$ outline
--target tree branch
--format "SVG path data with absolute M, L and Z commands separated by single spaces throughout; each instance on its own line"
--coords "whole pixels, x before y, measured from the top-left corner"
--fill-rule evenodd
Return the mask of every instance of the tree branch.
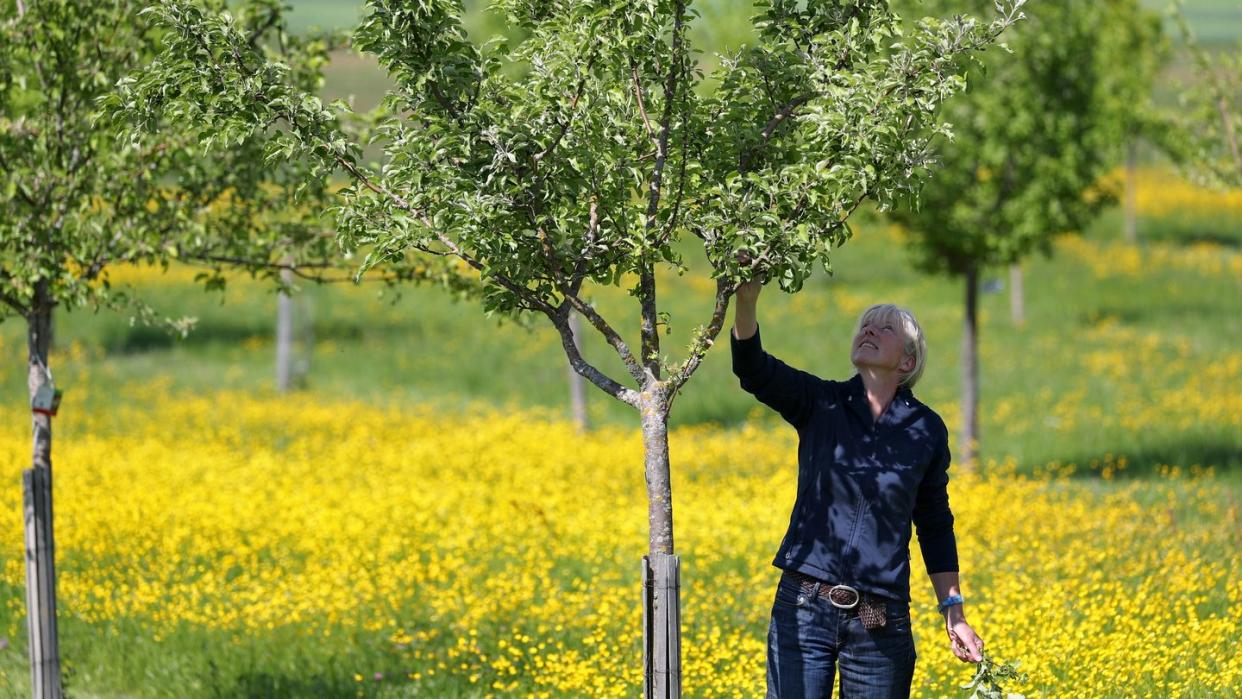
M 806 93 L 795 98 L 780 108 L 777 112 L 765 125 L 760 134 L 760 142 L 745 150 L 739 155 L 738 170 L 743 173 L 748 171 L 754 156 L 771 138 L 777 128 L 791 116 L 798 108 L 817 96 L 817 93 Z
M 27 204 L 32 208 L 37 209 L 41 208 L 37 204 L 33 197 L 23 184 L 20 181 L 15 183 L 15 190 Z M 13 169 L 4 157 L 0 152 L 0 167 L 12 177 Z
M 569 286 L 573 295 L 577 295 L 586 276 L 587 270 L 587 262 L 597 237 L 599 227 L 598 198 L 593 194 L 590 199 L 588 228 L 583 249 L 579 254 Z
M 662 190 L 663 173 L 667 159 L 669 137 L 678 87 L 678 80 L 685 67 L 682 55 L 684 40 L 683 16 L 685 9 L 685 0 L 678 0 L 674 5 L 674 22 L 672 30 L 672 43 L 669 55 L 669 67 L 664 88 L 664 106 L 657 143 L 657 154 L 651 177 L 644 235 L 645 243 L 639 270 L 639 298 L 642 310 L 640 323 L 642 350 L 642 361 L 652 379 L 658 380 L 660 376 L 658 314 L 653 263 L 648 259 L 650 247 L 658 241 L 653 238 Z
M 641 387 L 646 381 L 646 375 L 641 365 L 623 339 L 594 308 L 584 302 L 576 295 L 567 295 L 564 300 L 570 303 L 595 329 L 601 333 L 623 361 L 631 375 Z
M 683 136 L 678 173 L 678 191 L 673 203 L 673 211 L 668 220 L 657 246 L 662 246 L 668 241 L 677 225 L 685 196 L 685 186 L 686 182 L 685 175 L 687 160 L 687 153 L 690 140 L 688 136 Z M 689 114 L 683 114 L 683 121 L 689 122 Z
M 204 263 L 216 263 L 247 267 L 289 271 L 300 278 L 318 283 L 352 283 L 360 281 L 381 281 L 386 282 L 399 281 L 407 278 L 399 274 L 388 274 L 357 277 L 352 275 L 341 277 L 332 277 L 309 273 L 307 270 L 320 269 L 340 269 L 340 265 L 333 265 L 329 263 L 285 263 L 266 260 L 253 260 L 234 256 L 188 253 L 181 258 Z
M 1242 173 L 1242 157 L 1239 152 L 1239 147 L 1236 134 L 1228 109 L 1228 104 L 1225 96 L 1223 94 L 1218 97 L 1217 106 L 1219 112 L 1222 120 L 1226 142 L 1235 164 Z
M 593 54 L 586 65 L 585 74 L 581 78 L 576 89 L 568 110 L 568 115 L 561 127 L 557 136 L 544 150 L 534 155 L 532 159 L 537 164 L 551 154 L 561 142 L 567 133 L 573 121 L 579 101 L 582 95 L 596 56 Z
M 649 138 L 656 147 L 658 153 L 658 141 L 645 107 L 642 90 L 637 71 L 637 65 L 631 60 L 631 72 L 636 100 L 640 115 L 644 126 Z
M 669 377 L 670 395 L 674 397 L 698 368 L 707 351 L 711 348 L 724 325 L 730 298 L 736 289 L 723 278 L 718 277 L 714 310 L 708 326 L 697 331 L 692 339 L 689 356 Z
M 16 297 L 6 291 L 0 291 L 0 301 L 15 311 L 18 315 L 25 316 L 29 313 L 29 308 Z M 3 279 L 6 283 L 11 282 L 12 277 L 7 271 L 0 269 L 0 279 Z
M 257 49 L 257 42 L 262 36 L 265 33 L 274 26 L 279 17 L 279 11 L 271 11 L 263 23 L 255 28 L 246 39 L 246 43 L 253 49 Z
M 571 329 L 568 323 L 568 315 L 571 311 L 566 301 L 553 313 L 547 314 L 561 338 L 563 347 L 572 368 L 579 374 L 610 395 L 633 407 L 638 407 L 638 396 L 637 392 L 622 385 L 604 374 L 584 359 L 577 346 Z

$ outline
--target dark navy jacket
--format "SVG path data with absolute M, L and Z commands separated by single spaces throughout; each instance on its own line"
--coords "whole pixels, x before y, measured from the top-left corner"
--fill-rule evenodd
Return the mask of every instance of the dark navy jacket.
M 912 522 L 916 528 L 928 574 L 958 570 L 957 549 L 947 491 L 949 455 L 946 427 L 940 417 L 902 386 L 878 421 L 873 419 L 860 375 L 844 382 L 824 380 L 786 365 L 762 349 L 759 333 L 741 342 L 730 333 L 734 371 L 745 390 L 776 411 L 798 430 L 798 491 L 788 530 L 773 562 L 775 566 L 903 601 L 909 601 L 909 548 Z

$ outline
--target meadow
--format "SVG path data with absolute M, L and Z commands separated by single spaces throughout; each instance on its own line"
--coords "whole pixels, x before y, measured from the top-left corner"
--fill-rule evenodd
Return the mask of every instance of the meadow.
M 589 398 L 594 430 L 581 437 L 567 420 L 564 362 L 548 329 L 500 323 L 434 289 L 408 289 L 395 299 L 350 286 L 311 287 L 298 299 L 314 337 L 306 388 L 287 397 L 273 392 L 274 295 L 258 282 L 234 277 L 223 295 L 207 295 L 193 283 L 194 269 L 115 269 L 111 281 L 132 286 L 166 313 L 197 315 L 200 327 L 183 341 L 106 314 L 59 315 L 52 370 L 68 394 L 54 435 L 63 648 L 70 691 L 80 696 L 428 696 L 634 696 L 639 685 L 639 560 L 646 542 L 640 446 L 634 416 L 596 391 Z M 1027 323 L 1012 324 L 998 273 L 982 305 L 983 473 L 955 472 L 950 491 L 958 521 L 968 613 L 997 657 L 1022 660 L 1028 696 L 1233 696 L 1242 688 L 1238 619 L 1242 612 L 1242 392 L 1242 254 L 1222 237 L 1182 239 L 1157 225 L 1196 212 L 1224 231 L 1237 230 L 1234 201 L 1149 172 L 1141 179 L 1139 247 L 1120 242 L 1113 212 L 1085 235 L 1061 237 L 1052 257 L 1027 264 Z M 755 696 L 761 692 L 766 617 L 778 571 L 769 565 L 793 496 L 795 435 L 738 388 L 719 345 L 675 405 L 671 442 L 679 549 L 683 558 L 687 696 Z M 844 347 L 859 310 L 887 298 L 915 308 L 928 332 L 932 361 L 918 393 L 955 426 L 961 285 L 912 271 L 901 231 L 872 220 L 834 257 L 835 276 L 822 275 L 797 296 L 765 291 L 760 310 L 768 350 L 822 376 L 848 376 Z M 0 695 L 26 693 L 19 473 L 29 453 L 20 326 L 5 322 L 0 339 L 12 360 L 0 373 L 7 401 L 0 411 L 2 529 L 13 544 L 0 555 Z M 915 696 L 956 696 L 971 672 L 947 652 L 916 546 L 912 583 L 919 654 Z M 688 247 L 692 273 L 660 277 L 673 322 L 667 348 L 678 348 L 711 300 Z M 593 298 L 610 317 L 632 316 L 623 291 L 600 288 Z M 587 354 L 610 367 L 603 344 L 591 343 Z
M 452 414 L 427 406 L 388 408 L 308 394 L 295 401 L 231 391 L 180 394 L 159 379 L 110 396 L 112 411 L 67 412 L 58 424 L 57 504 L 63 649 L 71 697 L 484 697 L 488 696 L 627 697 L 638 695 L 640 645 L 639 558 L 646 541 L 640 440 L 633 429 L 609 427 L 583 437 L 547 411 L 476 408 Z M 1022 660 L 1028 696 L 1229 696 L 1242 686 L 1242 663 L 1237 654 L 1242 597 L 1238 499 L 1202 468 L 1126 482 L 1076 479 L 1061 467 L 1027 478 L 1005 463 L 988 465 L 986 477 L 957 475 L 951 484 L 969 613 L 995 656 Z M 754 423 L 735 430 L 682 426 L 671 437 L 679 547 L 683 558 L 684 663 L 687 697 L 748 697 L 762 694 L 764 632 L 778 571 L 768 565 L 794 492 L 793 434 Z M 915 696 L 955 696 L 971 670 L 948 653 L 916 546 L 912 583 L 918 658 Z M 0 693 L 23 695 L 22 559 L 17 548 L 0 562 L 0 630 L 10 642 L 0 654 Z M 1 413 L 5 480 L 16 482 L 26 444 L 21 410 L 10 406 Z M 9 487 L 0 493 L 0 527 L 9 541 L 21 541 L 20 493 Z

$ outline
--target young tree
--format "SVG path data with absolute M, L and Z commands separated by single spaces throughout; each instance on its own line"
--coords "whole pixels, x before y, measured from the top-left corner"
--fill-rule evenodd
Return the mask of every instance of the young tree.
M 1129 244 L 1136 244 L 1138 240 L 1137 193 L 1137 174 L 1140 144 L 1146 142 L 1159 146 L 1167 130 L 1166 120 L 1156 107 L 1153 94 L 1157 76 L 1165 65 L 1168 57 L 1168 45 L 1160 15 L 1153 12 L 1128 11 L 1115 19 L 1119 23 L 1101 28 L 1107 33 L 1105 49 L 1113 52 L 1118 63 L 1101 76 L 1105 98 L 1114 101 L 1109 110 L 1116 119 L 1110 123 L 1115 132 L 1114 139 L 1124 145 L 1125 171 L 1123 209 L 1123 237 Z
M 1179 128 L 1173 151 L 1193 179 L 1213 187 L 1242 187 L 1242 42 L 1232 50 L 1208 52 L 1198 42 L 1180 9 L 1174 15 L 1186 48 L 1197 70 L 1197 76 L 1180 96 L 1182 108 L 1173 115 L 1172 122 Z
M 297 207 L 318 211 L 325 188 L 293 162 L 264 166 L 262 138 L 240 139 L 203 123 L 179 126 L 173 112 L 147 124 L 148 131 L 121 133 L 115 124 L 99 119 L 99 102 L 123 75 L 139 70 L 166 49 L 161 30 L 148 23 L 136 3 L 125 0 L 13 0 L 0 3 L 0 166 L 7 176 L 0 188 L 0 318 L 21 317 L 27 328 L 28 389 L 33 411 L 33 467 L 24 472 L 28 623 L 34 696 L 55 697 L 62 695 L 56 612 L 52 488 L 52 417 L 55 411 L 49 340 L 54 310 L 86 307 L 115 309 L 184 332 L 189 321 L 163 318 L 129 291 L 109 285 L 108 268 L 121 263 L 169 264 L 173 260 L 193 260 L 210 266 L 202 276 L 209 287 L 223 285 L 222 266 L 243 264 L 258 274 L 274 275 L 283 259 L 298 273 L 316 277 L 325 266 L 340 266 L 333 234 L 325 235 L 316 217 Z M 295 39 L 284 34 L 275 0 L 251 0 L 242 9 L 235 24 L 247 49 L 285 61 L 288 83 L 307 93 L 315 89 L 332 43 L 328 38 Z
M 1049 255 L 1054 234 L 1082 230 L 1109 200 L 1094 189 L 1100 177 L 1117 161 L 1128 121 L 1124 110 L 1137 108 L 1118 99 L 1113 90 L 1126 81 L 1122 74 L 1147 60 L 1141 54 L 1151 48 L 1138 38 L 1150 31 L 1152 21 L 1135 0 L 1084 3 L 1071 0 L 1045 0 L 1032 9 L 1030 18 L 1005 38 L 1015 55 L 993 50 L 984 60 L 984 69 L 967 92 L 946 104 L 947 119 L 954 125 L 955 138 L 941 147 L 940 165 L 910 207 L 894 210 L 892 217 L 911 231 L 920 268 L 963 278 L 965 287 L 963 337 L 961 355 L 962 422 L 958 451 L 968 468 L 976 461 L 978 438 L 978 306 L 979 276 L 986 267 L 1014 265 L 1035 250 Z M 983 0 L 945 0 L 918 4 L 924 8 L 985 6 Z
M 387 157 L 382 167 L 361 165 L 358 147 L 334 126 L 343 104 L 330 110 L 289 82 L 284 67 L 251 49 L 235 19 L 184 0 L 164 0 L 151 11 L 175 36 L 163 60 L 125 83 L 125 113 L 141 124 L 173 109 L 180 119 L 251 133 L 275 128 L 279 154 L 308 161 L 321 179 L 342 170 L 350 180 L 335 211 L 343 243 L 372 247 L 361 268 L 413 251 L 455 258 L 484 285 L 483 306 L 489 312 L 542 315 L 556 328 L 574 371 L 639 414 L 644 439 L 649 531 L 646 693 L 669 697 L 680 693 L 677 586 L 667 428 L 672 403 L 716 340 L 736 286 L 760 273 L 793 293 L 848 235 L 847 220 L 865 198 L 886 206 L 912 188 L 929 166 L 938 104 L 962 86 L 959 58 L 988 46 L 1018 15 L 1019 0 L 1004 2 L 998 19 L 925 20 L 906 35 L 885 1 L 760 2 L 756 45 L 721 59 L 715 92 L 700 96 L 695 87 L 704 79 L 686 31 L 695 14 L 688 0 L 652 0 L 635 3 L 610 0 L 497 0 L 491 7 L 527 36 L 518 44 L 500 38 L 476 47 L 463 31 L 461 2 L 371 0 L 353 42 L 376 56 L 395 81 L 379 131 Z M 715 282 L 714 310 L 677 361 L 662 350 L 659 329 L 671 319 L 660 311 L 655 272 L 660 265 L 685 271 L 674 244 L 690 235 L 701 242 Z M 620 285 L 624 280 L 638 308 L 637 348 L 585 298 L 588 285 Z M 570 328 L 571 311 L 605 339 L 629 375 L 611 377 L 584 358 Z

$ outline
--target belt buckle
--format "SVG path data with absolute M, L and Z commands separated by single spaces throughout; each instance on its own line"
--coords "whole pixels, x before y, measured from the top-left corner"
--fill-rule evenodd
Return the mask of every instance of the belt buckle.
M 858 606 L 861 600 L 861 595 L 858 590 L 850 586 L 842 584 L 838 584 L 829 589 L 828 599 L 831 604 L 839 609 L 850 610 Z M 853 602 L 847 605 L 839 603 L 833 598 L 833 593 L 839 590 L 854 594 Z

